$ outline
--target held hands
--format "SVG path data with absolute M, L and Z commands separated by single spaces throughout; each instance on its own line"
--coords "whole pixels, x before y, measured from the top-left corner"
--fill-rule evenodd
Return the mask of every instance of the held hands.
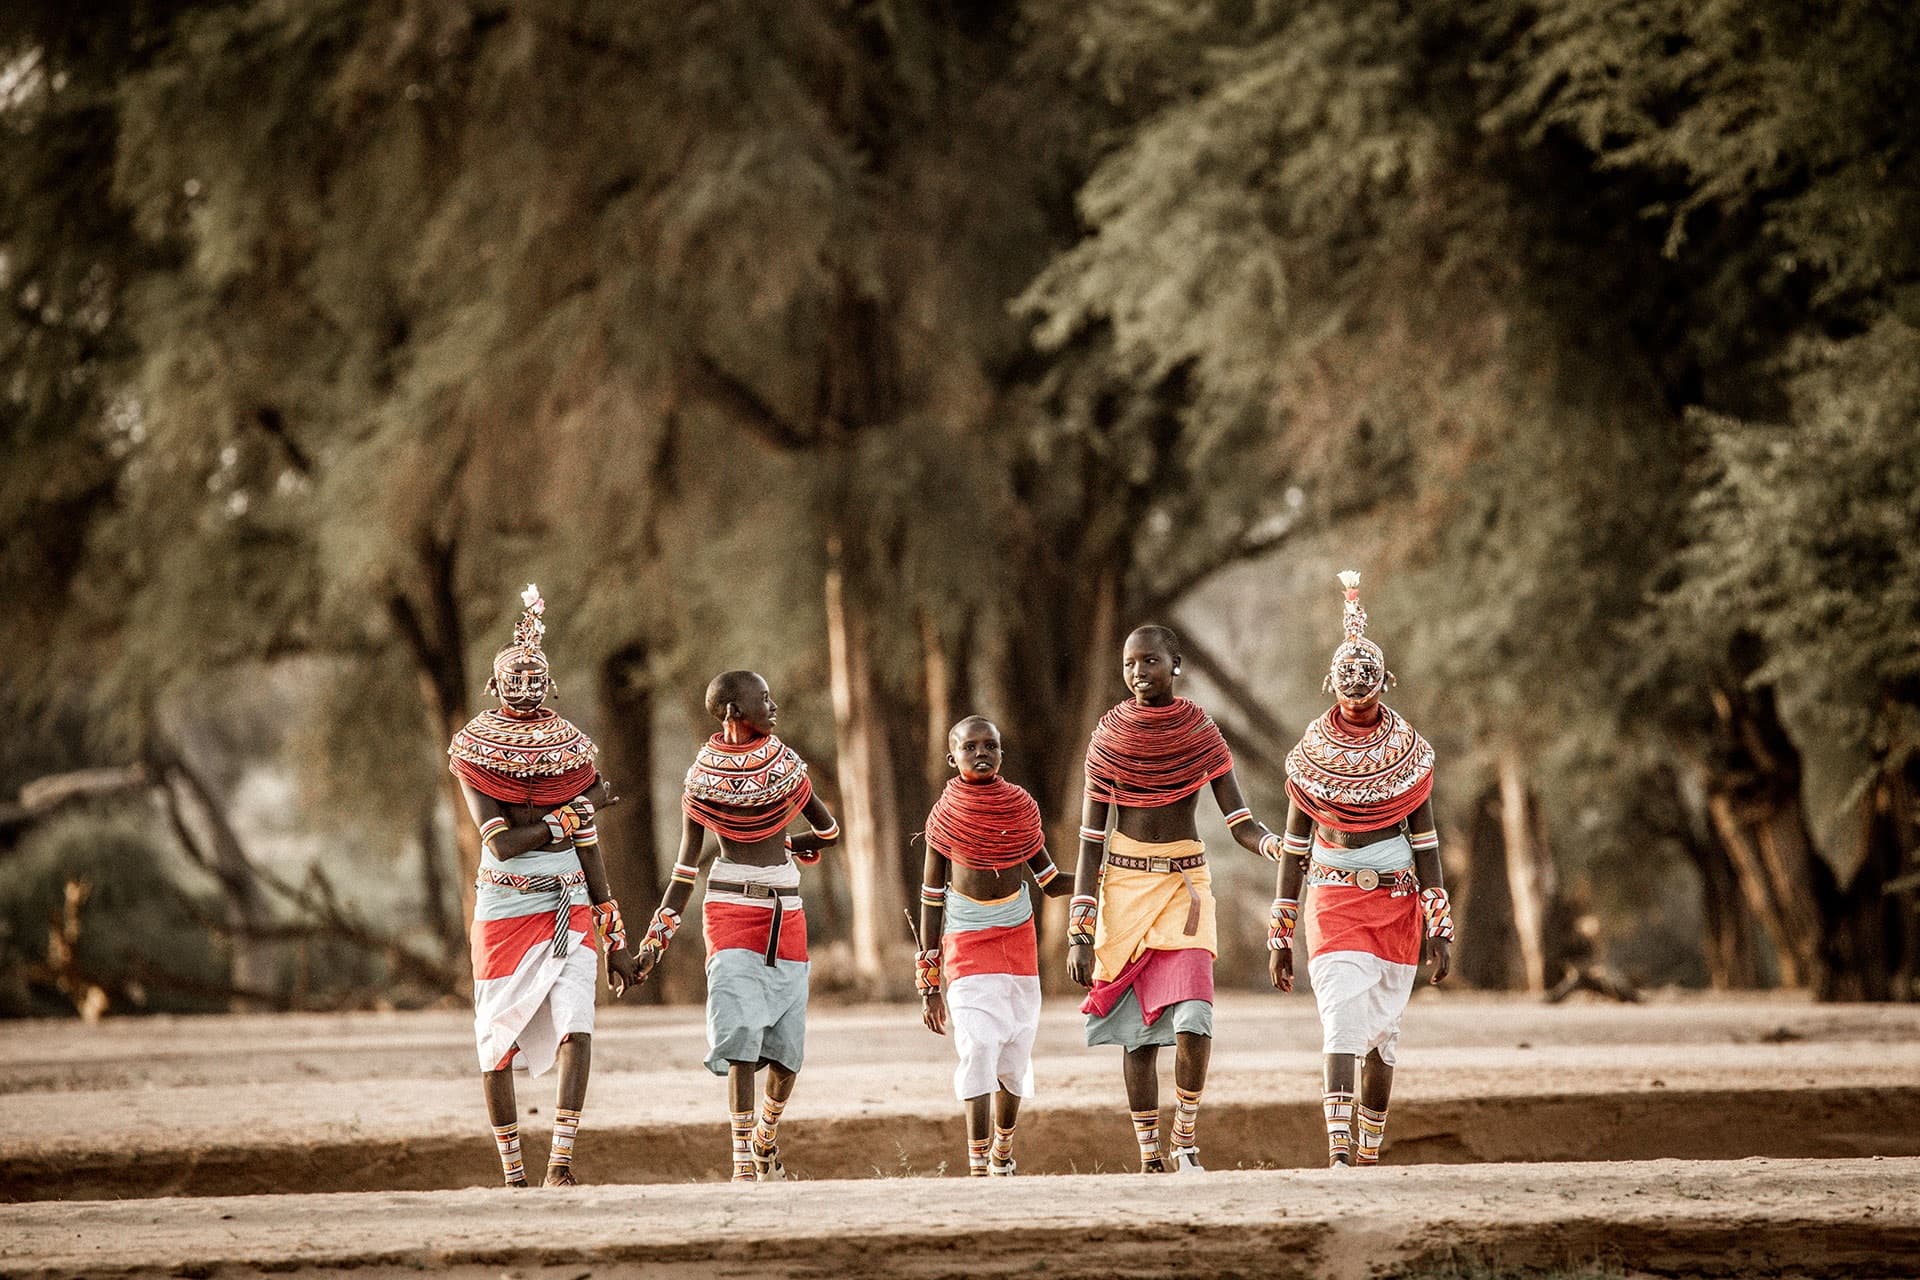
M 1431 984 L 1438 985 L 1449 975 L 1451 968 L 1451 939 L 1444 937 L 1433 937 L 1428 939 L 1429 955 L 1431 962 Z
M 636 987 L 644 984 L 656 967 L 662 954 L 660 950 L 643 943 L 635 956 L 632 983 Z
M 945 1035 L 948 1018 L 948 1013 L 943 994 L 937 990 L 926 993 L 923 1002 L 923 1024 L 937 1035 Z
M 608 980 L 610 989 L 616 999 L 621 998 L 629 987 L 638 987 L 643 979 L 639 973 L 638 958 L 630 951 L 623 947 L 607 951 Z
M 1071 943 L 1068 952 L 1068 975 L 1073 982 L 1084 988 L 1090 988 L 1093 982 L 1094 962 L 1094 948 L 1093 943 Z

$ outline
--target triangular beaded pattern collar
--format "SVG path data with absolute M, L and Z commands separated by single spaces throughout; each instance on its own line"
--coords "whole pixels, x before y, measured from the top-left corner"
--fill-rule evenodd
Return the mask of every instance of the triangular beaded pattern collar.
M 754 808 L 780 803 L 807 783 L 807 765 L 793 749 L 771 734 L 746 744 L 727 744 L 716 734 L 700 748 L 684 782 L 686 795 L 708 803 L 743 808 Z
M 1398 799 L 1431 777 L 1434 763 L 1434 749 L 1401 715 L 1382 704 L 1380 722 L 1356 738 L 1344 730 L 1344 722 L 1336 723 L 1337 709 L 1330 709 L 1312 722 L 1285 760 L 1289 780 L 1312 798 L 1332 804 L 1360 808 Z
M 502 710 L 489 710 L 476 715 L 453 737 L 447 753 L 457 760 L 504 776 L 518 778 L 559 776 L 593 763 L 596 747 L 587 735 L 550 708 L 544 708 L 524 716 Z

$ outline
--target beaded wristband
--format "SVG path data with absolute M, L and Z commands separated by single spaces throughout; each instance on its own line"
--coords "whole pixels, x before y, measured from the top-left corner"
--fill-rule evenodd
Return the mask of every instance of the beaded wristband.
M 1454 929 L 1450 908 L 1450 901 L 1446 888 L 1436 887 L 1423 890 L 1420 896 L 1421 907 L 1426 923 L 1426 933 L 1429 938 L 1454 939 Z
M 942 953 L 939 948 L 929 948 L 917 952 L 915 960 L 915 983 L 917 991 L 923 996 L 938 993 L 943 986 Z
M 1277 897 L 1273 902 L 1270 911 L 1267 946 L 1270 951 L 1291 950 L 1299 913 L 1299 901 L 1295 899 Z
M 681 922 L 680 913 L 663 905 L 656 912 L 641 943 L 641 953 L 651 952 L 657 957 L 665 952 Z
M 604 950 L 611 952 L 625 947 L 627 940 L 626 928 L 616 899 L 609 898 L 603 902 L 594 904 L 591 908 L 596 931 Z
M 1069 911 L 1068 934 L 1070 945 L 1092 944 L 1095 940 L 1098 909 L 1097 898 L 1085 895 L 1076 895 L 1070 900 Z

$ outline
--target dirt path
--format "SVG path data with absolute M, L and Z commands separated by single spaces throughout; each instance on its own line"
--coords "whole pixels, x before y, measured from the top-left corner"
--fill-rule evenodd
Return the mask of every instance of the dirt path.
M 1359 1280 L 1374 1266 L 1467 1257 L 1511 1268 L 1604 1262 L 1657 1276 L 1799 1275 L 1866 1278 L 1911 1275 L 1920 1262 L 1920 1159 L 1384 1168 L 1376 1171 L 1224 1172 L 1193 1178 L 1077 1178 L 981 1183 L 940 1179 L 869 1180 L 739 1188 L 721 1185 L 582 1188 L 565 1192 L 469 1191 L 19 1205 L 0 1210 L 7 1245 L 0 1275 L 43 1278 L 175 1274 L 217 1278 L 268 1271 L 304 1276 L 346 1274 L 380 1280 L 425 1269 L 462 1280 L 711 1276 L 824 1277 L 882 1273 L 909 1277 L 1251 1275 Z
M 464 1018 L 434 1014 L 391 1016 L 22 1025 L 0 1049 L 0 1199 L 80 1198 L 442 1188 L 490 1185 L 498 1174 L 480 1113 Z M 1421 1000 L 1410 1013 L 1387 1150 L 1393 1163 L 1920 1155 L 1920 1009 L 1744 1002 L 1546 1008 L 1511 1001 Z M 964 1145 L 946 1045 L 888 1009 L 821 1010 L 813 1020 L 812 1056 L 782 1132 L 793 1168 L 815 1179 L 956 1172 Z M 597 1182 L 675 1182 L 724 1176 L 718 1083 L 697 1064 L 704 1050 L 697 1010 L 616 1010 L 595 1037 L 596 1069 L 579 1153 L 583 1175 Z M 1311 1167 L 1323 1160 L 1313 1011 L 1299 1002 L 1228 997 L 1220 1008 L 1221 1030 L 1202 1119 L 1202 1146 L 1211 1167 Z M 1037 1066 L 1042 1094 L 1022 1117 L 1022 1166 L 1033 1173 L 1112 1172 L 1135 1162 L 1115 1060 L 1079 1046 L 1077 1018 L 1058 1007 L 1048 1015 Z M 522 1081 L 521 1101 L 531 1160 L 543 1156 L 551 1083 Z

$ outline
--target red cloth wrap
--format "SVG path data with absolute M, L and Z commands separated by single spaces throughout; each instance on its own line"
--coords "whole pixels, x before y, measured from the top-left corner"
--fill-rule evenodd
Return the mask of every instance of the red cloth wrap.
M 534 807 L 559 806 L 585 793 L 594 783 L 598 773 L 593 764 L 587 763 L 556 776 L 546 777 L 536 776 L 512 777 L 454 757 L 449 763 L 457 776 L 483 794 L 501 803 Z
M 1028 860 L 1045 846 L 1039 807 L 1027 791 L 998 777 L 983 783 L 956 778 L 949 780 L 928 816 L 924 833 L 929 846 L 956 864 L 975 869 L 997 871 L 1012 868 Z
M 734 903 L 706 901 L 702 906 L 704 934 L 708 959 L 721 950 L 738 949 L 764 954 L 773 914 L 770 908 Z M 805 961 L 809 960 L 807 928 L 804 907 L 783 911 L 779 948 L 775 959 Z
M 962 931 L 945 934 L 942 943 L 944 976 L 947 981 L 978 974 L 1005 974 L 1038 977 L 1037 939 L 1033 921 L 1029 919 L 1017 925 Z
M 1366 952 L 1393 963 L 1418 965 L 1421 949 L 1422 921 L 1417 896 L 1411 893 L 1395 898 L 1385 889 L 1364 890 L 1351 885 L 1315 884 L 1307 895 L 1306 914 L 1313 941 L 1312 956 L 1345 951 Z
M 512 976 L 529 951 L 551 946 L 554 936 L 555 910 L 543 910 L 523 916 L 475 921 L 470 934 L 470 947 L 473 975 L 476 980 L 489 980 Z M 590 940 L 593 935 L 592 910 L 587 905 L 575 903 L 568 906 L 569 931 L 583 933 Z
M 1233 768 L 1232 754 L 1216 723 L 1199 707 L 1188 699 L 1176 698 L 1165 708 L 1129 701 L 1118 704 L 1102 717 L 1092 735 L 1086 758 L 1086 796 L 1096 801 L 1131 808 L 1159 808 L 1179 801 Z

